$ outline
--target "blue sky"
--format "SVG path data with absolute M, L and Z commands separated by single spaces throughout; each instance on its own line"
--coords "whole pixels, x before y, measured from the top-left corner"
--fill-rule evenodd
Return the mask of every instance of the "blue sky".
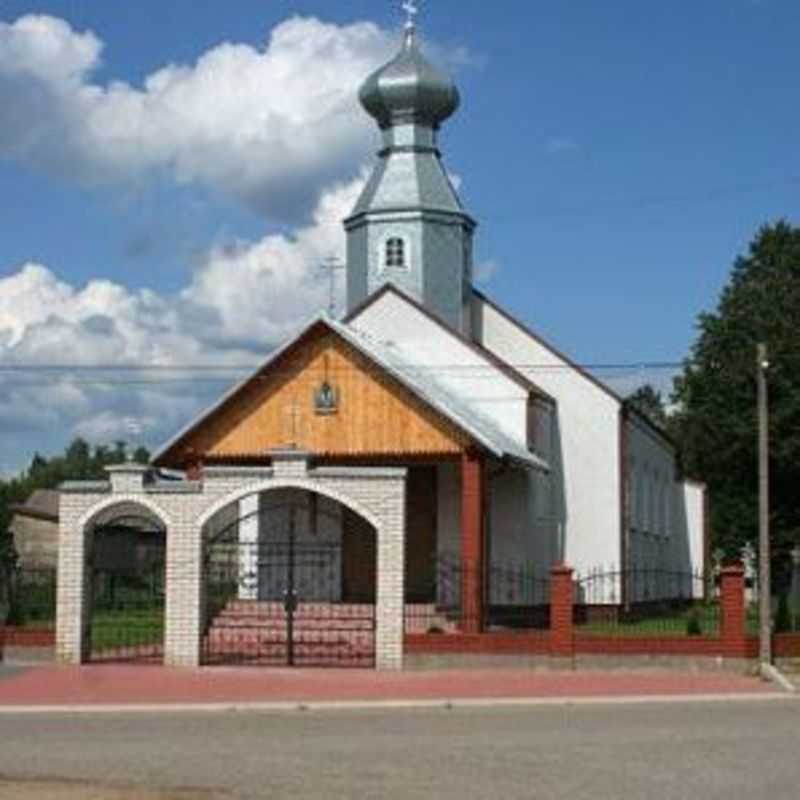
M 250 2 L 222 3 L 5 0 L 0 7 L 0 159 L 0 186 L 4 191 L 0 245 L 0 363 L 238 364 L 256 360 L 326 298 L 315 264 L 328 252 L 342 251 L 338 218 L 347 210 L 377 143 L 371 120 L 353 102 L 358 82 L 372 66 L 392 56 L 401 21 L 399 2 Z M 488 293 L 582 363 L 678 361 L 688 353 L 698 312 L 713 307 L 736 254 L 743 251 L 758 226 L 781 217 L 800 219 L 799 5 L 791 0 L 675 0 L 671 2 L 483 2 L 424 0 L 421 25 L 431 53 L 455 72 L 464 103 L 441 137 L 448 168 L 460 178 L 463 202 L 480 223 L 476 250 Z M 99 384 L 89 375 L 14 372 L 0 375 L 1 469 L 15 469 L 37 449 L 54 450 L 76 432 L 101 441 L 132 430 L 150 446 L 167 436 L 225 383 L 160 385 L 147 373 L 137 385 Z M 664 374 L 639 371 L 618 381 L 665 380 Z

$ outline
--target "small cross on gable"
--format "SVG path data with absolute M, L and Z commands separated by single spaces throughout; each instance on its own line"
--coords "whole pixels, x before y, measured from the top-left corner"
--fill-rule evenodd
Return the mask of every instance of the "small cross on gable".
M 289 446 L 293 449 L 297 449 L 299 445 L 298 438 L 300 427 L 300 423 L 302 416 L 302 408 L 295 397 L 286 409 L 287 420 L 289 431 Z

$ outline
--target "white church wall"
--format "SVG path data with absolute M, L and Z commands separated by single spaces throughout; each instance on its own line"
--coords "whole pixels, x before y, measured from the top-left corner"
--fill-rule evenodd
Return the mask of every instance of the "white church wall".
M 554 508 L 546 523 L 553 544 L 551 560 L 564 561 L 581 573 L 596 569 L 599 565 L 618 566 L 620 557 L 619 401 L 573 367 L 566 360 L 476 295 L 473 320 L 476 339 L 485 347 L 515 368 L 555 399 L 558 407 L 551 424 L 552 448 L 549 460 L 552 470 L 550 481 L 550 499 Z
M 694 572 L 704 575 L 708 567 L 707 560 L 707 522 L 706 518 L 707 508 L 705 485 L 690 481 L 686 481 L 678 485 L 683 496 L 682 506 L 685 510 L 686 536 L 688 543 L 690 561 Z M 701 597 L 701 587 L 698 581 L 694 581 L 693 586 L 694 596 Z
M 342 578 L 342 553 L 343 519 L 341 506 L 327 497 L 298 492 L 292 489 L 274 490 L 262 499 L 259 520 L 258 599 L 277 601 L 283 599 L 288 580 L 288 543 L 291 507 L 294 511 L 295 559 L 294 583 L 299 601 L 305 602 L 322 601 L 337 602 L 341 600 Z
M 654 583 L 660 584 L 660 596 L 688 595 L 697 594 L 702 582 L 691 580 L 689 574 L 703 571 L 705 547 L 705 500 L 703 487 L 677 481 L 674 450 L 667 441 L 636 416 L 628 422 L 628 517 L 630 533 L 630 564 L 632 568 L 667 575 Z
M 437 554 L 440 565 L 444 569 L 458 564 L 461 550 L 461 484 L 460 465 L 453 463 L 438 464 L 437 472 Z M 438 603 L 445 605 L 458 603 L 459 599 L 453 587 L 444 581 L 437 581 Z
M 442 463 L 437 466 L 437 553 L 442 559 L 458 558 L 460 554 L 461 520 L 461 488 L 460 465 L 453 463 Z
M 490 550 L 492 567 L 518 569 L 523 567 L 538 577 L 546 577 L 551 567 L 561 559 L 554 491 L 556 468 L 553 473 L 507 467 L 494 473 L 489 482 L 490 534 Z M 557 453 L 554 440 L 556 411 L 553 403 L 537 399 L 530 408 L 529 429 L 531 443 L 535 451 L 548 463 L 552 463 Z
M 528 390 L 505 374 L 458 337 L 450 333 L 434 320 L 401 297 L 392 293 L 386 293 L 362 311 L 350 324 L 355 328 L 379 341 L 388 342 L 410 363 L 425 370 L 431 379 L 464 397 L 486 417 L 509 436 L 522 443 L 527 441 L 527 410 Z
M 254 494 L 246 497 L 239 501 L 238 508 L 239 520 L 238 525 L 239 547 L 239 582 L 238 595 L 240 600 L 257 600 L 259 593 L 259 550 L 260 527 L 259 509 L 260 495 Z

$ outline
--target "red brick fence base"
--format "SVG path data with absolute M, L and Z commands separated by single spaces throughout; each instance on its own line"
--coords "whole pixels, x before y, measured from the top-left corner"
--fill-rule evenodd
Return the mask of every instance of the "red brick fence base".
M 720 627 L 718 636 L 689 636 L 639 633 L 634 636 L 584 634 L 574 625 L 574 590 L 573 571 L 565 566 L 557 566 L 550 573 L 550 628 L 544 630 L 458 634 L 414 634 L 405 636 L 405 652 L 411 656 L 540 656 L 562 659 L 580 656 L 697 657 L 740 661 L 758 656 L 758 640 L 747 636 L 744 569 L 738 565 L 722 569 L 720 584 Z M 800 634 L 782 634 L 775 637 L 774 650 L 777 658 L 800 658 Z

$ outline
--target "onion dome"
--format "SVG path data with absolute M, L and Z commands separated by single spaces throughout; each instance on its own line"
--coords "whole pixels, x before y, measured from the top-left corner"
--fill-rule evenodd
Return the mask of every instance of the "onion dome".
M 458 109 L 460 99 L 458 91 L 453 81 L 430 64 L 420 52 L 413 27 L 407 29 L 403 46 L 400 52 L 394 59 L 371 75 L 362 86 L 359 96 L 362 106 L 378 123 L 382 129 L 399 124 L 417 123 L 437 128 Z

